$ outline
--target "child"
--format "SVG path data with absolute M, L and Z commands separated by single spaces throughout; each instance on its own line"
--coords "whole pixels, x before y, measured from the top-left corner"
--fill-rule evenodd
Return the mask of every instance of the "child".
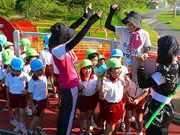
M 2 55 L 3 48 L 3 44 L 7 41 L 7 37 L 4 35 L 0 34 L 0 56 Z M 0 57 L 0 69 L 2 66 L 2 58 Z
M 119 59 L 120 63 L 123 64 L 124 60 L 123 56 L 123 52 L 121 50 L 117 49 L 113 49 L 111 52 L 111 58 L 115 58 Z M 121 131 L 125 131 L 125 125 L 124 120 L 125 116 L 126 112 L 125 114 L 126 110 L 125 112 L 126 97 L 124 93 L 123 98 L 123 111 L 124 109 L 123 113 L 123 117 L 121 123 L 120 129 Z M 125 78 L 125 76 L 126 78 L 128 74 L 128 70 L 126 66 L 122 65 L 121 69 L 122 73 L 121 73 L 120 77 L 123 81 Z
M 28 88 L 30 101 L 32 109 L 32 110 L 34 117 L 30 124 L 27 135 L 33 135 L 33 132 L 36 125 L 35 135 L 36 134 L 41 134 L 46 135 L 46 134 L 42 129 L 42 121 L 45 109 L 47 106 L 47 98 L 48 92 L 47 85 L 47 81 L 46 77 L 43 73 L 43 66 L 42 62 L 38 59 L 35 59 L 31 61 L 30 65 L 32 70 L 34 74 L 33 74 L 31 79 L 29 82 Z
M 14 53 L 15 48 L 13 43 L 8 41 L 3 44 L 4 49 L 9 49 L 13 50 Z
M 31 42 L 28 38 L 24 38 L 22 39 L 21 39 L 19 43 L 20 45 L 21 53 L 20 58 L 24 60 L 24 59 L 26 56 L 26 51 L 30 48 Z
M 78 108 L 80 109 L 81 113 L 81 122 L 80 131 L 80 135 L 83 135 L 83 131 L 84 120 L 86 120 L 87 127 L 86 132 L 87 135 L 93 135 L 90 132 L 91 118 L 93 114 L 93 112 L 96 107 L 98 103 L 98 93 L 96 91 L 97 80 L 98 80 L 96 75 L 94 74 L 92 64 L 90 60 L 86 59 L 85 59 L 80 62 L 80 75 L 81 79 L 80 88 L 80 94 Z
M 20 130 L 23 134 L 27 134 L 27 131 L 25 125 L 25 118 L 24 113 L 25 115 L 26 99 L 26 95 L 28 92 L 25 88 L 26 84 L 29 80 L 30 77 L 24 72 L 22 70 L 24 65 L 22 59 L 18 58 L 13 58 L 11 62 L 11 66 L 12 70 L 6 76 L 5 82 L 7 93 L 7 99 L 10 105 L 10 108 L 14 108 L 15 110 L 15 117 L 18 122 L 14 130 L 14 132 L 19 132 Z
M 0 93 L 2 96 L 2 98 L 7 99 L 6 96 L 6 89 L 4 83 L 6 74 L 8 73 L 10 69 L 9 66 L 11 62 L 11 61 L 14 57 L 13 51 L 11 49 L 7 49 L 3 51 L 2 56 L 2 61 L 4 66 L 2 66 L 4 67 L 0 69 Z M 13 123 L 13 121 L 14 117 L 12 111 L 12 109 L 8 108 L 9 110 L 10 118 L 10 122 L 12 125 L 16 125 L 11 123 Z M 2 111 L 5 109 L 3 108 L 1 109 L 0 110 Z
M 99 11 L 101 12 L 96 13 L 90 17 L 87 23 L 77 35 L 75 35 L 75 29 L 89 16 L 87 15 L 89 12 L 84 14 L 86 15 L 80 18 L 74 23 L 69 27 L 62 23 L 58 23 L 54 24 L 51 28 L 51 32 L 52 34 L 49 40 L 49 49 L 52 50 L 52 54 L 54 62 L 60 72 L 59 71 L 59 76 L 58 80 L 59 80 L 61 96 L 62 96 L 61 100 L 61 104 L 63 104 L 60 108 L 60 109 L 57 127 L 57 134 L 64 135 L 68 135 L 71 133 L 72 125 L 75 114 L 75 108 L 77 101 L 78 93 L 79 77 L 75 68 L 73 61 L 74 61 L 76 56 L 72 55 L 72 50 L 82 39 L 88 31 L 93 24 L 99 19 L 103 12 L 104 11 Z M 70 41 L 68 41 L 72 38 L 74 38 Z M 89 8 L 88 6 L 87 10 L 87 12 Z
M 43 65 L 45 70 L 45 74 L 48 80 L 48 78 L 49 78 L 52 85 L 53 91 L 53 95 L 56 99 L 58 96 L 56 92 L 56 88 L 55 90 L 54 85 L 53 81 L 54 81 L 52 76 L 51 73 L 50 60 L 52 56 L 52 55 L 49 51 L 48 45 L 49 41 L 50 35 L 46 35 L 48 36 L 43 37 L 44 43 L 45 48 L 41 51 L 39 59 L 43 62 Z
M 28 48 L 30 49 L 27 49 L 25 55 L 26 53 L 26 57 L 24 58 L 26 58 L 26 62 L 24 66 L 23 71 L 29 75 L 30 77 L 32 74 L 30 64 L 30 63 L 33 59 L 37 59 L 39 55 L 36 51 L 36 50 L 32 48 Z M 25 111 L 26 115 L 28 116 L 32 116 L 32 113 L 30 109 L 29 108 L 29 97 L 28 94 L 26 100 L 28 101 L 26 102 L 27 104 Z
M 125 81 L 120 79 L 121 69 L 122 66 L 120 62 L 117 58 L 110 58 L 107 62 L 107 66 L 108 70 L 107 71 L 109 75 L 108 79 L 104 77 L 101 81 L 100 95 L 99 95 L 101 100 L 105 100 L 104 103 L 104 110 L 103 108 L 104 114 L 104 119 L 106 120 L 107 124 L 107 128 L 105 132 L 105 135 L 111 135 L 112 133 L 115 134 L 117 133 L 119 127 L 119 123 L 121 120 L 123 116 L 123 105 L 122 100 L 123 96 L 123 92 L 125 93 L 128 89 L 129 85 L 129 81 L 127 77 Z M 126 82 L 126 86 L 125 84 Z
M 99 54 L 98 61 L 98 62 L 95 67 L 95 71 L 98 76 L 99 72 L 98 68 L 102 65 L 106 63 L 106 58 L 101 54 Z

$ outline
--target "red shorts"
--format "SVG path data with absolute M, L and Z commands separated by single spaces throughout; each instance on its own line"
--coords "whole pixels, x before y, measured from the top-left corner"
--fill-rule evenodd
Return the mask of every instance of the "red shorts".
M 78 109 L 83 112 L 86 112 L 87 110 L 91 110 L 95 109 L 99 101 L 99 96 L 97 91 L 94 95 L 90 96 L 84 96 L 80 95 L 79 98 L 78 105 Z
M 23 108 L 21 109 L 26 108 L 26 95 L 17 94 L 13 94 L 9 92 L 9 98 L 10 104 L 10 108 Z
M 100 104 L 100 109 L 99 116 L 100 118 L 105 119 L 104 113 L 103 108 L 104 110 L 104 104 L 105 100 L 100 100 L 99 104 L 100 102 L 99 106 Z
M 54 85 L 55 87 L 59 87 L 59 81 L 58 83 L 59 74 L 55 74 L 54 72 L 54 75 L 56 79 L 55 81 L 54 79 Z
M 118 103 L 110 103 L 106 101 L 104 101 L 104 110 L 103 108 L 104 114 L 105 120 L 106 120 L 108 124 L 115 124 L 120 120 L 122 119 L 123 115 L 123 104 L 122 100 Z
M 46 65 L 45 71 L 45 75 L 48 79 L 51 75 L 51 69 L 50 65 Z
M 0 89 L 1 100 L 2 99 L 3 99 L 7 100 L 6 87 L 4 86 L 5 87 L 1 86 Z
M 145 98 L 143 99 L 136 105 L 131 104 L 128 102 L 126 102 L 126 110 L 134 110 L 138 113 L 143 113 L 144 109 L 144 105 L 143 107 L 145 100 Z M 135 99 L 134 97 L 133 99 Z
M 40 116 L 42 110 L 44 110 L 47 106 L 47 99 L 44 99 L 39 101 L 33 100 L 35 107 L 36 105 L 37 112 L 32 114 L 35 116 Z

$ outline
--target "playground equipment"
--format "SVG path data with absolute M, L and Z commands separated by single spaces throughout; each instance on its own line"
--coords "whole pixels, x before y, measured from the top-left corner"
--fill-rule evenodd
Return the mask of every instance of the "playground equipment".
M 29 22 L 25 21 L 9 21 L 2 17 L 0 17 L 0 34 L 4 34 L 7 38 L 8 41 L 13 42 L 14 42 L 13 33 L 16 30 L 18 30 L 22 32 L 37 32 L 36 26 Z M 37 42 L 38 41 L 38 37 L 28 36 L 30 37 L 25 37 L 27 38 L 34 42 Z M 19 36 L 22 38 L 22 35 Z

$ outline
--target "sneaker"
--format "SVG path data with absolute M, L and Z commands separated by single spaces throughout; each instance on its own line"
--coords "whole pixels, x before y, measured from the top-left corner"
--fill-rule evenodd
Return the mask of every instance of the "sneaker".
M 143 135 L 143 132 L 139 132 L 141 133 L 137 133 L 137 135 Z
M 93 118 L 91 120 L 91 125 L 93 128 L 97 128 L 97 126 Z
M 38 135 L 47 135 L 47 133 L 46 132 L 41 129 L 43 128 L 36 127 L 35 134 Z
M 21 131 L 23 135 L 27 135 L 27 130 L 25 126 L 23 127 L 21 127 L 20 130 Z
M 122 121 L 120 127 L 120 131 L 126 132 L 125 131 L 125 123 L 123 122 Z
M 54 95 L 54 98 L 58 98 L 58 94 L 56 92 Z
M 15 128 L 14 127 L 14 132 L 16 132 L 16 133 L 20 132 L 20 129 L 19 124 L 18 122 Z
M 25 112 L 27 116 L 32 116 L 32 111 L 28 108 L 27 109 L 26 107 Z
M 16 127 L 18 123 L 16 119 L 11 119 L 10 122 L 10 124 L 14 126 L 15 127 Z
M 92 135 L 92 133 L 90 132 L 86 132 L 86 135 Z
M 0 111 L 5 111 L 3 110 L 5 109 L 0 107 Z
M 132 127 L 136 130 L 138 130 L 138 125 L 137 121 L 133 121 L 132 123 Z
M 126 132 L 125 135 L 131 135 L 131 134 L 130 130 L 129 132 Z
M 32 130 L 27 129 L 29 130 L 27 130 L 27 135 L 34 135 Z
M 86 120 L 84 120 L 83 128 L 86 129 L 87 129 L 87 127 Z

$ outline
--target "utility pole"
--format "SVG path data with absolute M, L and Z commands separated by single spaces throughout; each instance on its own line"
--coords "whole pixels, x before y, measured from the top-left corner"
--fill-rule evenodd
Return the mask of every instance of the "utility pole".
M 177 0 L 174 0 L 174 18 L 176 18 L 177 10 L 176 11 L 177 7 L 176 9 L 177 5 Z

